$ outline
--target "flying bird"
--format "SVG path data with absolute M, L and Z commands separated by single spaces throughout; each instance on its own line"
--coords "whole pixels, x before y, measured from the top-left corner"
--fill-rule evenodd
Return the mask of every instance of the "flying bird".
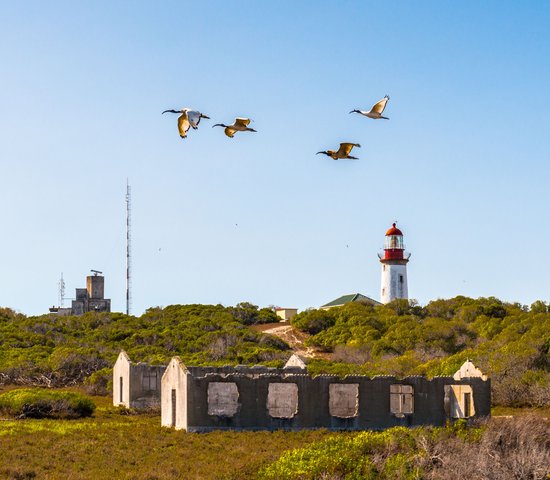
M 186 138 L 187 132 L 190 128 L 197 129 L 202 117 L 207 119 L 211 118 L 207 116 L 198 111 L 195 111 L 188 108 L 185 108 L 181 110 L 166 110 L 161 113 L 163 114 L 168 112 L 173 113 L 177 113 L 181 114 L 178 119 L 178 127 L 179 133 L 181 138 Z
M 348 143 L 340 143 L 340 148 L 336 151 L 330 150 L 317 152 L 317 154 L 324 154 L 330 157 L 334 160 L 345 159 L 357 160 L 359 158 L 349 155 L 353 147 L 361 147 L 360 144 Z
M 385 97 L 378 102 L 372 107 L 370 111 L 366 111 L 355 109 L 348 113 L 358 113 L 367 117 L 374 119 L 388 119 L 390 118 L 382 116 L 382 114 L 390 98 L 387 94 Z
M 218 126 L 224 127 L 224 131 L 226 136 L 233 138 L 237 131 L 247 131 L 256 132 L 256 130 L 248 127 L 251 120 L 247 118 L 241 118 L 237 117 L 232 125 L 218 124 L 213 125 L 213 127 Z

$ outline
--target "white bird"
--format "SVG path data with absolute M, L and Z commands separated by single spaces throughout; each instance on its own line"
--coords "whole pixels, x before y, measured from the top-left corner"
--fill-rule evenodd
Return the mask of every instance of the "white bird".
M 237 117 L 232 125 L 218 124 L 213 125 L 213 127 L 218 126 L 224 127 L 224 131 L 226 136 L 233 138 L 237 131 L 246 131 L 257 132 L 253 129 L 248 127 L 251 120 L 247 118 L 243 118 Z
M 340 143 L 340 148 L 336 151 L 330 150 L 317 152 L 317 154 L 324 154 L 330 157 L 334 160 L 345 159 L 349 159 L 356 160 L 359 158 L 349 155 L 354 147 L 360 147 L 360 144 L 348 143 Z
M 358 113 L 367 117 L 374 119 L 390 119 L 387 117 L 381 116 L 390 98 L 387 94 L 385 97 L 378 102 L 372 107 L 370 111 L 365 111 L 356 109 L 349 112 L 350 113 Z
M 168 112 L 173 113 L 181 113 L 180 117 L 178 119 L 178 127 L 179 133 L 181 138 L 186 138 L 187 132 L 190 128 L 197 129 L 202 117 L 207 119 L 211 118 L 207 116 L 198 111 L 195 111 L 188 108 L 185 108 L 180 110 L 166 110 L 161 113 L 163 114 Z

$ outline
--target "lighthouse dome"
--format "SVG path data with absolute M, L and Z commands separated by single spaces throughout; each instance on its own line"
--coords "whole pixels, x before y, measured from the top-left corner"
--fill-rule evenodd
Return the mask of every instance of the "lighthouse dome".
M 385 235 L 388 236 L 396 235 L 403 236 L 403 233 L 397 228 L 396 227 L 396 223 L 393 223 L 391 228 L 388 230 L 387 231 Z

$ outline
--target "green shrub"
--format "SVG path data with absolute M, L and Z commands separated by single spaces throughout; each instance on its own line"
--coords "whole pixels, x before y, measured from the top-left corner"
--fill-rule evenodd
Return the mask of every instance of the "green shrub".
M 86 393 L 90 395 L 101 395 L 105 396 L 109 394 L 112 390 L 113 368 L 104 368 L 97 371 L 92 374 L 85 380 L 84 384 Z
M 92 400 L 85 396 L 76 392 L 58 391 L 36 388 L 32 389 L 18 389 L 6 392 L 0 396 L 0 412 L 5 415 L 20 418 L 77 418 L 91 416 L 95 409 L 95 405 Z
M 313 335 L 323 331 L 331 327 L 335 324 L 336 320 L 335 312 L 330 310 L 309 310 L 300 313 L 292 319 L 291 324 L 297 328 Z

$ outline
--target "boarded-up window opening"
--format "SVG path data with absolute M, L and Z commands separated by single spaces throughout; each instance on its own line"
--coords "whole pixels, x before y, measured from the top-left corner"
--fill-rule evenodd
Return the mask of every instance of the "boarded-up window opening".
M 176 389 L 172 389 L 171 392 L 171 426 L 174 427 L 176 426 Z
M 359 402 L 359 384 L 335 384 L 329 384 L 329 412 L 331 416 L 342 418 L 352 418 L 358 416 Z
M 270 383 L 268 387 L 267 409 L 270 416 L 274 418 L 292 418 L 298 413 L 298 385 L 294 383 Z
M 122 375 L 119 379 L 119 393 L 120 403 L 124 402 L 123 401 L 123 378 Z
M 237 384 L 232 382 L 212 382 L 208 384 L 207 402 L 208 400 L 208 415 L 212 415 L 224 417 L 233 417 L 238 411 L 239 407 L 238 400 L 239 396 Z
M 390 409 L 391 413 L 398 417 L 402 417 L 405 415 L 414 413 L 414 391 L 412 385 L 393 384 L 395 385 L 390 385 Z

